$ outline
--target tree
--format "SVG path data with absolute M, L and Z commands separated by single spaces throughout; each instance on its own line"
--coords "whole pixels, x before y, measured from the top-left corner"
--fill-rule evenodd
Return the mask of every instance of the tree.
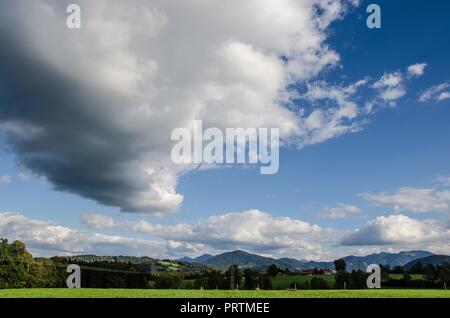
M 382 272 L 384 271 L 385 272 L 388 274 L 392 273 L 391 272 L 391 268 L 390 265 L 387 265 L 379 264 L 379 266 Z
M 339 259 L 334 261 L 334 265 L 337 272 L 341 271 L 343 271 L 341 272 L 346 271 L 346 264 L 344 260 L 343 259 Z
M 310 288 L 309 282 L 307 281 L 305 281 L 300 283 L 298 282 L 293 282 L 290 284 L 290 288 L 292 289 L 305 290 L 309 290 Z
M 32 281 L 32 288 L 49 288 L 62 287 L 59 282 L 59 278 L 58 271 L 55 264 L 52 260 L 43 258 L 41 259 L 36 259 L 33 266 L 32 271 L 32 275 L 34 279 Z
M 0 249 L 0 288 L 27 288 L 36 287 L 37 283 L 36 278 L 36 272 L 35 263 L 31 254 L 26 249 L 25 245 L 20 241 L 15 241 L 10 245 L 6 239 L 2 239 Z
M 227 271 L 226 274 L 226 279 L 231 290 L 232 289 L 236 289 L 237 286 L 241 286 L 240 285 L 242 278 L 242 274 L 237 265 L 231 265 Z
M 326 281 L 322 278 L 318 277 L 313 277 L 310 282 L 310 285 L 311 289 L 316 290 L 324 290 L 328 289 L 328 285 Z
M 269 290 L 273 288 L 271 276 L 264 273 L 259 273 L 258 281 L 259 283 L 259 288 L 265 290 Z
M 448 289 L 450 286 L 450 263 L 446 262 L 445 262 L 439 266 L 438 269 L 438 276 L 441 281 L 446 283 Z
M 424 274 L 424 270 L 423 265 L 420 261 L 415 263 L 414 263 L 410 270 L 409 271 L 410 274 Z
M 356 271 L 352 271 L 349 278 L 349 284 L 348 288 L 351 289 L 362 289 L 366 288 L 367 273 L 364 272 L 360 270 Z
M 197 289 L 202 289 L 200 288 L 206 289 L 208 284 L 208 278 L 206 277 L 201 277 L 203 278 L 196 279 L 194 282 L 194 288 Z
M 438 278 L 438 273 L 435 267 L 431 264 L 427 264 L 424 269 L 423 272 L 424 270 L 425 279 L 429 282 L 434 283 Z
M 212 271 L 208 273 L 207 279 L 207 283 L 202 287 L 209 289 L 224 289 L 228 288 L 229 284 L 227 284 L 227 281 L 225 276 L 222 271 L 214 270 L 212 270 Z
M 396 266 L 392 269 L 391 273 L 394 274 L 404 274 L 405 272 L 404 268 L 403 267 L 403 266 L 398 265 L 400 266 Z
M 411 281 L 412 278 L 410 274 L 406 272 L 404 272 L 403 275 L 403 280 L 407 282 Z
M 349 280 L 348 274 L 346 271 L 346 264 L 344 260 L 343 259 L 339 259 L 334 261 L 335 268 L 337 272 L 335 279 L 335 289 L 342 289 L 346 288 L 346 286 Z
M 181 278 L 177 275 L 167 274 L 163 274 L 156 277 L 155 284 L 155 288 L 160 289 L 177 289 L 181 287 Z
M 389 276 L 391 269 L 390 271 L 390 266 L 386 266 L 381 264 L 379 266 L 381 270 L 381 281 L 384 283 L 388 282 L 389 278 L 390 280 L 390 274 Z
M 273 264 L 269 266 L 268 271 L 267 271 L 270 276 L 275 277 L 277 276 L 280 270 L 279 269 L 275 264 Z
M 258 282 L 258 272 L 255 271 L 249 268 L 248 268 L 244 270 L 244 287 L 245 289 L 252 290 L 256 289 Z

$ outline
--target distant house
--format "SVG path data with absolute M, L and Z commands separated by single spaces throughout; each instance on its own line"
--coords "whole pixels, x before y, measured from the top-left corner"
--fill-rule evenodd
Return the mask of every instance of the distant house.
M 300 272 L 299 274 L 302 276 L 306 276 L 323 275 L 333 275 L 333 273 L 331 270 L 327 269 L 314 269 L 312 270 L 305 270 Z
M 300 272 L 300 275 L 303 276 L 312 276 L 316 273 L 315 272 L 314 270 L 307 270 Z

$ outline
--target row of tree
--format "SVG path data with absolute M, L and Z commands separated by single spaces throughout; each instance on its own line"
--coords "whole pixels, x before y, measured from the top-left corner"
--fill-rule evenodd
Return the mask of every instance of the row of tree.
M 183 287 L 187 289 L 246 289 L 251 290 L 258 289 L 272 289 L 272 280 L 270 275 L 266 273 L 261 273 L 248 268 L 242 271 L 236 265 L 232 265 L 226 271 L 214 270 L 207 271 L 201 277 L 187 282 Z M 182 287 L 182 280 L 179 274 L 169 273 L 171 274 L 166 274 L 158 275 L 155 280 L 155 288 L 160 289 L 177 289 Z
M 383 287 L 424 288 L 442 288 L 442 286 L 450 286 L 450 263 L 444 263 L 436 267 L 431 264 L 424 266 L 418 261 L 408 272 L 403 267 L 397 266 L 392 269 L 387 266 L 380 265 L 381 271 L 381 279 Z M 340 289 L 346 288 L 349 289 L 361 289 L 366 288 L 366 282 L 368 274 L 362 271 L 353 271 L 350 273 L 346 271 L 346 265 L 344 260 L 340 259 L 335 261 L 334 264 L 336 269 L 335 288 Z M 418 274 L 423 275 L 423 279 L 413 279 L 412 274 Z M 404 274 L 401 279 L 391 277 L 390 274 Z
M 271 276 L 248 269 L 242 273 L 236 265 L 232 266 L 226 271 L 212 270 L 196 273 L 163 273 L 151 272 L 137 264 L 122 262 L 98 261 L 75 261 L 71 260 L 70 263 L 74 263 L 80 266 L 82 271 L 81 288 L 132 288 L 143 289 L 152 287 L 150 282 L 154 282 L 154 288 L 163 289 L 176 289 L 181 287 L 183 280 L 190 279 L 184 288 L 225 289 L 241 288 L 248 289 L 254 289 L 258 287 L 262 289 L 271 289 Z M 26 246 L 20 241 L 9 243 L 7 239 L 0 239 L 0 289 L 23 288 L 60 288 L 66 286 L 68 259 L 64 257 L 42 258 L 35 258 L 26 250 Z
M 93 261 L 75 261 L 82 269 L 81 287 L 88 288 L 142 288 L 175 289 L 181 288 L 202 289 L 272 289 L 272 278 L 286 273 L 273 265 L 269 267 L 267 272 L 262 273 L 249 268 L 241 271 L 237 265 L 232 265 L 225 271 L 211 269 L 193 273 L 171 273 L 151 272 L 146 268 L 130 262 Z M 66 286 L 68 259 L 63 257 L 43 258 L 34 259 L 21 241 L 10 243 L 5 239 L 0 239 L 0 289 L 15 288 L 57 288 Z M 444 263 L 436 267 L 430 264 L 424 266 L 417 262 L 408 272 L 399 266 L 393 268 L 381 266 L 381 279 L 384 287 L 440 288 L 444 283 L 450 286 L 450 264 Z M 347 272 L 345 261 L 341 259 L 334 262 L 336 271 L 334 287 L 321 277 L 315 276 L 310 280 L 299 284 L 293 282 L 290 288 L 303 289 L 327 289 L 331 288 L 342 289 L 361 289 L 366 288 L 367 273 L 360 271 Z M 392 279 L 390 274 L 403 274 L 402 279 Z M 425 279 L 412 279 L 412 274 L 422 274 Z
M 33 259 L 32 255 L 27 251 L 25 245 L 19 240 L 9 244 L 7 239 L 0 239 L 0 289 L 13 288 L 30 288 L 43 287 L 41 288 L 59 286 L 61 283 L 61 277 L 54 262 L 47 259 Z

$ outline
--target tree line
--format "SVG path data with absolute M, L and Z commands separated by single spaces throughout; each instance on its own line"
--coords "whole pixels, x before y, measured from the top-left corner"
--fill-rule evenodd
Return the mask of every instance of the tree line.
M 139 264 L 128 262 L 75 260 L 64 257 L 34 258 L 27 250 L 25 244 L 19 241 L 9 243 L 7 239 L 0 239 L 0 289 L 23 288 L 66 288 L 66 269 L 69 263 L 79 265 L 82 271 L 81 288 L 125 288 L 144 289 L 148 288 L 167 289 L 249 289 L 273 289 L 272 280 L 279 275 L 291 276 L 275 265 L 270 265 L 265 273 L 249 268 L 241 270 L 237 265 L 232 265 L 226 270 L 218 270 L 209 268 L 194 272 L 154 272 L 145 264 Z M 382 287 L 425 288 L 442 288 L 444 283 L 450 287 L 450 264 L 446 263 L 436 266 L 429 264 L 424 265 L 418 262 L 408 271 L 399 265 L 393 268 L 386 266 L 381 266 Z M 362 289 L 366 288 L 367 273 L 360 270 L 347 272 L 345 260 L 339 259 L 334 262 L 336 272 L 333 286 L 320 276 L 320 270 L 314 271 L 315 275 L 310 280 L 299 283 L 294 282 L 289 286 L 293 289 Z M 422 274 L 423 279 L 413 279 L 412 275 Z M 402 275 L 400 279 L 392 279 L 391 274 Z

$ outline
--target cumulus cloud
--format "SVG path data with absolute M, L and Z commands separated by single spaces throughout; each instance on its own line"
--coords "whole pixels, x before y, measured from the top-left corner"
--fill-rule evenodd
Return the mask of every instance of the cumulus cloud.
M 7 213 L 0 213 L 0 232 L 2 237 L 6 237 L 11 240 L 22 240 L 33 251 L 37 251 L 39 255 L 68 255 L 93 253 L 101 255 L 116 255 L 126 252 L 127 255 L 153 255 L 161 257 L 168 255 L 167 243 L 160 241 L 154 241 L 93 233 L 81 231 L 57 225 L 53 222 L 31 219 L 19 213 L 5 212 Z
M 417 76 L 410 76 L 401 71 L 386 73 L 377 80 L 373 80 L 372 77 L 368 76 L 347 85 L 341 84 L 331 84 L 324 80 L 316 81 L 311 81 L 306 84 L 306 92 L 299 96 L 300 100 L 308 102 L 312 107 L 302 109 L 303 116 L 300 118 L 302 130 L 301 146 L 319 143 L 345 134 L 359 131 L 363 129 L 365 124 L 369 123 L 369 115 L 373 114 L 376 110 L 385 108 L 386 105 L 391 107 L 396 106 L 396 101 L 407 94 L 407 84 L 413 77 L 417 77 L 420 71 L 424 72 L 425 66 L 419 63 L 411 66 L 407 69 L 413 69 L 417 72 Z
M 1 175 L 0 178 L 0 185 L 3 184 L 3 185 L 10 184 L 12 182 L 12 178 L 8 175 Z
M 406 89 L 404 85 L 404 81 L 402 73 L 398 72 L 391 73 L 385 74 L 374 84 L 373 83 L 373 88 L 378 89 L 380 93 L 379 94 L 380 98 L 385 101 L 394 101 L 406 95 Z
M 442 94 L 441 92 L 437 98 L 438 101 L 442 101 L 448 99 L 450 99 L 450 92 L 442 92 Z
M 379 91 L 378 98 L 383 101 L 387 102 L 391 105 L 396 106 L 395 101 L 403 97 L 407 94 L 406 83 L 413 78 L 417 78 L 423 75 L 427 66 L 427 63 L 416 63 L 407 67 L 406 71 L 398 71 L 389 73 L 385 73 L 381 78 L 371 86 Z
M 426 69 L 427 65 L 426 63 L 416 63 L 418 64 L 410 65 L 407 70 L 409 76 L 412 77 L 418 77 L 422 76 L 425 72 L 425 67 Z
M 320 260 L 329 260 L 346 255 L 361 255 L 383 251 L 397 252 L 402 250 L 419 249 L 426 249 L 436 253 L 449 253 L 450 227 L 448 222 L 436 220 L 418 220 L 402 215 L 381 216 L 369 221 L 359 229 L 351 230 L 341 230 L 325 228 L 296 219 L 285 217 L 275 217 L 269 213 L 256 210 L 242 211 L 209 217 L 194 224 L 180 223 L 167 225 L 157 224 L 151 224 L 145 221 L 121 222 L 116 221 L 109 229 L 159 237 L 177 244 L 185 244 L 203 247 L 203 251 L 218 252 L 233 249 L 242 249 L 275 257 L 293 257 Z M 333 215 L 340 218 L 343 214 L 358 214 L 358 208 L 348 205 L 341 204 L 341 209 Z M 94 228 L 105 228 L 104 224 L 94 224 L 90 222 Z
M 426 102 L 431 100 L 435 100 L 440 101 L 446 99 L 446 96 L 450 94 L 449 92 L 442 92 L 445 90 L 449 88 L 450 87 L 450 83 L 446 82 L 439 84 L 431 87 L 422 92 L 419 98 L 420 103 L 421 102 Z
M 319 214 L 319 217 L 333 220 L 344 219 L 351 216 L 360 215 L 363 211 L 358 207 L 354 205 L 346 204 L 342 203 L 338 203 L 335 207 L 324 209 L 326 210 Z
M 370 221 L 360 229 L 358 229 L 344 237 L 341 244 L 350 246 L 357 245 L 397 245 L 410 246 L 414 245 L 417 249 L 418 246 L 429 246 L 446 245 L 448 253 L 450 250 L 448 247 L 450 242 L 450 229 L 447 223 L 435 220 L 427 220 L 421 221 L 402 215 L 392 215 L 387 217 L 382 216 Z
M 324 69 L 337 64 L 340 56 L 326 45 L 326 27 L 345 14 L 346 8 L 357 1 L 335 0 L 281 0 L 217 1 L 136 0 L 133 7 L 122 1 L 77 1 L 82 9 L 82 30 L 70 30 L 65 27 L 66 11 L 64 2 L 44 0 L 33 1 L 17 0 L 4 3 L 1 10 L 0 47 L 0 129 L 21 165 L 37 175 L 45 177 L 57 190 L 71 192 L 107 205 L 120 207 L 123 211 L 161 214 L 176 211 L 184 199 L 176 190 L 179 175 L 194 167 L 170 164 L 170 132 L 177 127 L 192 128 L 194 119 L 202 119 L 205 125 L 223 129 L 227 127 L 279 127 L 283 140 L 300 139 L 318 126 L 332 127 L 333 132 L 325 134 L 330 137 L 353 130 L 336 124 L 342 117 L 353 117 L 351 106 L 335 112 L 346 112 L 342 115 L 315 113 L 306 119 L 284 105 L 290 101 L 289 84 L 308 81 Z M 318 141 L 325 140 L 327 136 L 321 136 Z
M 175 258 L 183 256 L 197 256 L 206 252 L 215 254 L 233 249 L 241 249 L 274 257 L 291 257 L 327 261 L 346 255 L 362 255 L 374 252 L 424 248 L 437 253 L 449 253 L 450 225 L 442 221 L 432 220 L 419 221 L 402 215 L 382 216 L 370 221 L 359 229 L 352 231 L 328 229 L 299 220 L 286 217 L 275 217 L 269 213 L 256 210 L 249 211 L 230 213 L 210 217 L 193 224 L 180 223 L 167 225 L 163 224 L 150 224 L 144 220 L 120 222 L 103 215 L 84 215 L 81 221 L 97 230 L 93 232 L 73 229 L 55 224 L 54 222 L 31 219 L 19 213 L 0 213 L 0 236 L 15 240 L 22 240 L 36 256 L 70 255 L 83 254 L 147 256 L 158 258 Z M 130 233 L 133 237 L 114 235 L 107 235 L 97 232 L 105 229 Z M 150 238 L 134 238 L 138 235 Z
M 112 217 L 101 214 L 82 214 L 80 218 L 80 221 L 84 224 L 89 227 L 98 229 L 100 230 L 110 228 L 114 226 L 115 225 L 115 221 Z
M 368 79 L 363 79 L 346 86 L 331 85 L 323 81 L 312 82 L 307 84 L 306 93 L 300 97 L 315 106 L 322 105 L 329 103 L 329 107 L 314 107 L 310 113 L 301 118 L 303 131 L 303 136 L 301 141 L 301 145 L 307 145 L 320 143 L 347 133 L 359 131 L 364 122 L 365 108 L 357 105 L 353 100 L 359 88 L 367 84 Z
M 332 255 L 329 247 L 340 235 L 339 231 L 321 228 L 317 225 L 286 217 L 274 217 L 269 213 L 255 210 L 231 213 L 209 217 L 199 221 L 195 224 L 180 223 L 167 225 L 151 224 L 145 221 L 125 222 L 118 222 L 108 227 L 115 230 L 139 233 L 159 237 L 176 242 L 203 245 L 217 251 L 236 249 L 242 249 L 272 255 L 294 255 L 314 259 L 323 259 L 328 255 Z M 90 221 L 84 223 L 98 229 L 105 228 L 105 223 L 96 224 Z
M 362 194 L 363 198 L 370 203 L 379 206 L 387 207 L 393 209 L 396 213 L 405 212 L 414 212 L 418 213 L 435 212 L 450 212 L 450 190 L 442 190 L 430 188 L 423 188 L 403 187 L 389 192 L 373 193 L 366 193 Z

